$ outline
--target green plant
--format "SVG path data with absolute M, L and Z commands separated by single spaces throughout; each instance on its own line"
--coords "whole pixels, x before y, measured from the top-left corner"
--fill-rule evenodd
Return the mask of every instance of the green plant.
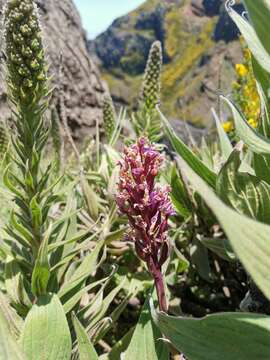
M 223 164 L 217 174 L 210 172 L 193 153 L 189 151 L 175 134 L 163 116 L 163 122 L 169 137 L 179 157 L 178 162 L 179 167 L 192 187 L 206 203 L 217 218 L 229 241 L 234 254 L 242 264 L 255 283 L 255 291 L 250 289 L 247 295 L 250 299 L 249 304 L 244 310 L 267 312 L 270 290 L 267 275 L 269 260 L 269 248 L 267 240 L 269 229 L 269 173 L 267 165 L 269 160 L 269 106 L 267 101 L 269 85 L 268 77 L 270 53 L 269 45 L 266 40 L 269 27 L 270 8 L 268 0 L 261 0 L 257 2 L 246 0 L 245 4 L 254 27 L 234 11 L 231 7 L 235 1 L 228 1 L 227 6 L 230 15 L 241 31 L 252 53 L 254 70 L 261 103 L 261 115 L 257 130 L 251 127 L 238 108 L 228 99 L 222 98 L 231 108 L 235 123 L 236 134 L 242 141 L 232 149 L 217 119 L 219 135 L 222 142 Z M 232 313 L 216 314 L 197 320 L 181 317 L 172 317 L 155 311 L 152 306 L 152 315 L 156 324 L 160 330 L 172 343 L 178 350 L 183 352 L 190 360 L 213 359 L 221 358 L 225 359 L 268 358 L 269 316 L 265 315 L 246 313 Z M 221 242 L 216 239 L 215 244 L 216 249 L 221 247 Z M 261 308 L 260 302 L 266 305 Z M 239 335 L 235 338 L 236 331 Z M 185 204 L 183 199 L 181 205 Z
M 82 342 L 76 340 L 71 318 L 73 312 L 74 327 L 78 337 L 82 336 L 78 322 L 82 322 L 94 344 L 108 331 L 121 312 L 122 305 L 109 317 L 105 316 L 111 302 L 124 285 L 125 279 L 121 280 L 115 288 L 107 292 L 107 287 L 114 275 L 117 268 L 109 266 L 93 278 L 104 261 L 106 234 L 106 221 L 99 229 L 95 228 L 96 221 L 85 228 L 81 225 L 75 189 L 78 179 L 71 181 L 67 174 L 55 179 L 52 164 L 46 166 L 43 155 L 50 129 L 45 117 L 50 93 L 47 72 L 46 58 L 42 42 L 42 35 L 35 3 L 31 0 L 8 0 L 5 10 L 5 44 L 7 79 L 10 99 L 13 105 L 15 133 L 12 138 L 12 159 L 5 171 L 4 182 L 7 188 L 13 195 L 15 205 L 11 212 L 10 220 L 5 228 L 4 240 L 1 244 L 1 258 L 5 265 L 4 276 L 4 289 L 5 295 L 1 295 L 1 307 L 0 328 L 5 334 L 1 347 L 1 357 L 13 359 L 54 359 L 59 358 L 64 359 L 77 358 L 83 346 Z M 54 145 L 59 147 L 58 138 Z M 81 303 L 83 296 L 85 301 Z
M 33 0 L 8 0 L 4 12 L 6 69 L 9 98 L 12 104 L 14 130 L 2 164 L 4 187 L 0 187 L 4 200 L 1 215 L 0 271 L 0 359 L 38 359 L 57 360 L 98 359 L 103 360 L 138 359 L 167 360 L 182 351 L 189 360 L 268 358 L 270 295 L 268 273 L 269 269 L 270 159 L 270 127 L 268 98 L 270 62 L 270 49 L 267 40 L 270 13 L 268 0 L 245 0 L 257 34 L 250 24 L 229 7 L 230 14 L 241 30 L 252 53 L 252 62 L 261 104 L 260 120 L 256 130 L 250 126 L 239 109 L 228 99 L 222 98 L 232 110 L 237 135 L 241 140 L 234 149 L 217 115 L 213 110 L 219 140 L 203 139 L 202 145 L 188 148 L 176 134 L 158 107 L 160 95 L 161 45 L 157 41 L 151 48 L 137 114 L 128 119 L 124 110 L 116 113 L 111 98 L 105 99 L 103 124 L 97 124 L 96 134 L 80 153 L 69 131 L 64 107 L 61 103 L 61 119 L 75 155 L 64 164 L 61 154 L 60 122 L 55 108 L 49 122 L 46 118 L 51 90 L 47 74 L 48 70 L 36 5 Z M 160 152 L 144 136 L 148 136 L 151 141 L 161 141 L 160 123 L 176 152 L 168 157 L 161 143 Z M 132 135 L 125 137 L 126 150 L 119 151 L 123 121 L 130 121 L 139 140 Z M 51 135 L 56 156 L 51 156 L 47 142 Z M 247 313 L 238 313 L 240 308 Z

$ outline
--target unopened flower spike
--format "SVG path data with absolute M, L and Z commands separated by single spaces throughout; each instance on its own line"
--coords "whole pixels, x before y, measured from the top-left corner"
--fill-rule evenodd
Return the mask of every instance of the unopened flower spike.
M 135 243 L 135 247 L 138 257 L 147 264 L 148 269 L 154 279 L 159 302 L 160 310 L 167 312 L 167 305 L 164 286 L 164 282 L 162 274 L 162 267 L 169 255 L 169 241 L 167 235 L 169 217 L 175 214 L 173 207 L 169 198 L 170 188 L 167 186 L 162 186 L 155 184 L 155 180 L 158 174 L 163 161 L 162 155 L 156 150 L 154 145 L 151 145 L 148 139 L 142 137 L 134 144 L 124 150 L 123 158 L 120 162 L 120 175 L 116 200 L 120 211 L 128 217 L 130 228 L 128 238 Z
M 115 129 L 116 123 L 116 114 L 112 99 L 110 95 L 106 95 L 104 99 L 103 108 L 103 119 L 104 127 L 106 138 L 109 144 L 111 140 Z
M 144 105 L 148 110 L 153 110 L 160 100 L 161 85 L 161 81 L 162 57 L 162 47 L 160 41 L 155 41 L 152 45 L 150 50 L 148 59 L 144 75 L 141 97 Z
M 31 0 L 8 0 L 5 9 L 4 15 L 5 37 L 5 44 L 6 64 L 7 68 L 9 92 L 12 100 L 21 108 L 32 106 L 32 99 L 39 99 L 47 93 L 47 69 L 45 55 L 42 40 L 41 31 L 36 4 Z

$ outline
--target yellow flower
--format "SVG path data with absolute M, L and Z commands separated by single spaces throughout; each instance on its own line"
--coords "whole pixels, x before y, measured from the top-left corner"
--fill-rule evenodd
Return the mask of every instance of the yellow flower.
M 249 125 L 254 128 L 256 128 L 258 126 L 258 122 L 253 118 L 250 118 L 248 121 Z
M 230 132 L 234 129 L 234 125 L 232 121 L 227 121 L 223 123 L 222 122 L 222 126 L 225 132 L 228 133 Z
M 243 64 L 236 64 L 235 67 L 237 74 L 241 77 L 243 77 L 247 75 L 248 74 L 248 70 L 246 66 Z
M 246 60 L 250 60 L 251 58 L 251 51 L 247 48 L 246 47 L 243 51 L 244 53 L 244 57 Z

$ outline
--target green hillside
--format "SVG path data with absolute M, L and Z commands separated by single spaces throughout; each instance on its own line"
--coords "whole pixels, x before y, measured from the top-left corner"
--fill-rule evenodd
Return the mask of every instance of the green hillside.
M 90 44 L 90 51 L 97 56 L 103 77 L 108 83 L 115 101 L 133 106 L 137 106 L 135 100 L 140 89 L 141 78 L 150 45 L 156 38 L 162 42 L 164 51 L 163 86 L 163 93 L 162 106 L 167 115 L 172 118 L 177 118 L 201 125 L 208 124 L 211 116 L 209 109 L 217 103 L 216 94 L 221 84 L 221 89 L 225 92 L 229 90 L 234 76 L 234 64 L 240 56 L 240 50 L 235 29 L 230 21 L 220 0 L 184 0 L 164 1 L 148 0 L 140 7 L 114 22 L 109 29 Z M 219 74 L 222 66 L 222 76 L 219 80 Z

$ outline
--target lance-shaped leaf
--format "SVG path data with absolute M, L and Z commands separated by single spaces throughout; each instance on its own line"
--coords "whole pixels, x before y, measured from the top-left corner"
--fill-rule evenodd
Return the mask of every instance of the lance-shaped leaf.
M 231 246 L 228 240 L 229 239 L 217 238 L 202 238 L 200 239 L 199 239 L 204 246 L 216 254 L 223 259 L 231 262 L 236 261 L 236 257 L 232 250 Z
M 73 324 L 75 329 L 78 345 L 80 360 L 98 360 L 98 355 L 96 352 L 94 347 L 90 341 L 90 340 L 87 333 L 80 322 L 74 314 L 73 313 L 72 321 L 73 319 Z
M 230 7 L 228 6 L 229 14 L 233 20 L 236 24 L 243 36 L 249 48 L 254 56 L 260 64 L 266 71 L 270 73 L 270 58 L 268 53 L 265 48 L 262 44 L 259 38 L 254 29 L 249 22 L 240 15 Z M 254 2 L 254 6 L 261 2 L 263 0 L 249 0 Z M 267 37 L 266 40 L 267 42 Z
M 238 213 L 224 204 L 199 176 L 190 168 L 186 162 L 181 159 L 179 162 L 181 167 L 188 178 L 193 187 L 201 196 L 214 213 L 219 221 L 230 241 L 234 251 L 255 282 L 268 299 L 270 299 L 270 277 L 269 273 L 270 253 L 269 239 L 270 237 L 270 226 L 256 221 L 244 215 Z
M 153 360 L 169 360 L 169 354 L 167 344 L 160 340 L 163 337 L 153 322 L 150 311 L 149 300 L 146 301 L 142 309 L 142 311 L 129 345 L 124 355 L 123 359 L 126 360 L 150 359 Z
M 71 337 L 66 317 L 62 306 L 56 294 L 41 296 L 31 309 L 26 318 L 20 341 L 24 351 L 28 360 L 70 360 L 71 356 Z
M 258 132 L 264 136 L 265 138 L 269 138 L 270 136 L 270 110 L 268 98 L 269 89 L 267 88 L 270 84 L 268 79 L 266 80 L 263 79 L 263 75 L 262 77 L 261 74 L 263 71 L 266 77 L 266 73 L 259 65 L 253 57 L 253 66 L 254 71 L 257 71 L 257 75 L 255 72 L 255 74 L 257 81 L 257 90 L 260 100 L 260 106 L 261 114 L 258 129 L 257 127 Z M 255 62 L 258 65 L 254 67 Z
M 171 126 L 168 121 L 158 108 L 158 111 L 160 115 L 166 131 L 166 134 L 175 150 L 190 166 L 193 170 L 207 182 L 211 187 L 215 187 L 216 178 L 216 174 L 209 169 L 197 156 L 193 154 L 193 153 L 183 142 L 176 134 Z
M 196 319 L 181 317 L 174 317 L 158 312 L 152 309 L 152 315 L 157 325 L 166 338 L 170 340 L 174 346 L 190 360 L 243 360 L 252 359 L 269 360 L 270 318 L 267 316 L 254 314 L 228 313 L 210 315 L 201 319 Z
M 244 0 L 245 7 L 248 11 L 249 19 L 250 19 L 258 37 L 265 50 L 270 54 L 269 34 L 270 30 L 270 25 L 269 21 L 270 15 L 270 0 Z
M 96 247 L 84 258 L 79 266 L 69 280 L 64 283 L 58 294 L 59 297 L 62 298 L 74 289 L 81 283 L 82 283 L 93 273 L 96 268 L 98 260 L 99 254 L 104 244 L 104 241 L 100 240 L 96 245 Z
M 229 139 L 225 131 L 222 126 L 221 122 L 215 110 L 212 107 L 212 113 L 215 121 L 219 139 L 222 156 L 224 160 L 227 160 L 231 153 L 233 149 L 233 148 Z
M 174 166 L 172 169 L 171 178 L 171 186 L 172 190 L 171 193 L 171 197 L 173 204 L 180 216 L 181 216 L 186 219 L 187 218 L 191 215 L 193 209 L 192 208 L 192 204 L 190 199 L 182 177 L 181 174 L 179 174 Z
M 44 295 L 46 292 L 47 287 L 50 276 L 50 268 L 48 258 L 48 240 L 51 232 L 51 228 L 50 226 L 45 235 L 39 250 L 34 269 L 32 274 L 31 285 L 33 294 L 37 296 Z
M 105 354 L 100 356 L 100 360 L 117 360 L 121 359 L 121 354 L 125 352 L 130 342 L 134 332 L 134 328 L 133 326 L 124 336 L 124 337 L 115 344 L 112 349 L 108 354 Z
M 258 154 L 270 154 L 270 141 L 255 130 L 246 122 L 243 116 L 240 112 L 230 100 L 224 97 L 221 98 L 228 104 L 231 109 L 234 119 L 235 123 L 235 127 L 237 134 L 245 144 L 249 146 L 252 151 Z

